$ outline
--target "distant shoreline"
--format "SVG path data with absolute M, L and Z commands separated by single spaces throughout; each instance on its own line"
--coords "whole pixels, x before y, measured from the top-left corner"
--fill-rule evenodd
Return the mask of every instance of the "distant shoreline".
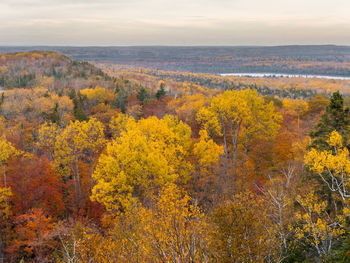
M 322 75 L 302 74 L 296 74 L 276 73 L 223 73 L 217 75 L 224 76 L 236 76 L 240 77 L 265 78 L 314 78 L 325 79 L 344 80 L 350 80 L 350 77 L 334 76 Z

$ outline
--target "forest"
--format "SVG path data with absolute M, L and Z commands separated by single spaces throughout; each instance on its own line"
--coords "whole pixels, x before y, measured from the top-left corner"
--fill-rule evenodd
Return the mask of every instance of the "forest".
M 145 85 L 151 87 L 156 80 L 161 81 L 168 81 L 170 85 L 185 86 L 189 89 L 195 90 L 198 87 L 206 87 L 211 89 L 224 90 L 239 90 L 243 88 L 247 88 L 257 90 L 259 94 L 266 96 L 297 99 L 299 98 L 306 99 L 310 99 L 317 94 L 325 94 L 329 95 L 335 91 L 339 91 L 348 96 L 350 92 L 350 80 L 313 78 L 297 77 L 258 77 L 236 76 L 224 76 L 202 73 L 179 72 L 160 70 L 155 70 L 151 68 L 146 68 L 107 63 L 98 63 L 97 66 L 102 69 L 110 75 L 122 78 L 135 79 L 142 82 Z
M 262 79 L 227 77 L 201 73 L 178 72 L 123 66 L 101 62 L 95 64 L 74 60 L 63 54 L 51 51 L 26 51 L 17 53 L 0 54 L 0 256 L 4 262 L 56 262 L 60 263 L 161 262 L 191 263 L 198 262 L 350 262 L 350 104 L 347 81 L 293 78 Z

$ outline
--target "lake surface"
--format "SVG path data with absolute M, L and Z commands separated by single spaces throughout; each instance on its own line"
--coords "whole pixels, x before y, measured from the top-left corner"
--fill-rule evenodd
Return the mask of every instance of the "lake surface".
M 346 80 L 350 80 L 350 77 L 335 76 L 319 75 L 299 74 L 293 74 L 273 73 L 225 73 L 223 74 L 218 74 L 221 76 L 232 76 L 245 77 L 264 78 L 294 78 L 298 77 L 307 78 L 314 78 L 327 79 Z

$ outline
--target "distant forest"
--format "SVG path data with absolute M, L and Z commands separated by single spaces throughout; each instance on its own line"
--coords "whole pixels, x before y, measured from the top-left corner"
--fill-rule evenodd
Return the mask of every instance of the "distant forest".
M 350 46 L 342 46 L 324 45 L 322 46 L 285 46 L 263 47 L 207 47 L 203 46 L 183 47 L 166 46 L 132 47 L 49 47 L 42 46 L 30 47 L 0 47 L 0 53 L 17 52 L 32 50 L 50 50 L 60 52 L 75 60 L 117 64 L 151 68 L 159 70 L 184 71 L 199 73 L 210 73 L 214 74 L 225 73 L 276 73 L 299 74 L 311 74 L 341 76 L 350 76 Z

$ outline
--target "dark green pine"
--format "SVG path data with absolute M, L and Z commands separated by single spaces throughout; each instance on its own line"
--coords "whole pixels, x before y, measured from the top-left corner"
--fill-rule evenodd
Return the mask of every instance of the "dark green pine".
M 309 148 L 316 148 L 320 150 L 330 150 L 328 145 L 326 141 L 331 133 L 335 130 L 342 136 L 344 141 L 344 145 L 349 148 L 350 145 L 348 144 L 349 134 L 350 119 L 349 112 L 349 108 L 344 106 L 344 100 L 342 95 L 337 91 L 332 94 L 329 105 L 327 106 L 325 114 L 322 117 L 319 123 L 315 126 L 315 130 L 309 133 L 311 138 L 312 138 L 312 142 Z

